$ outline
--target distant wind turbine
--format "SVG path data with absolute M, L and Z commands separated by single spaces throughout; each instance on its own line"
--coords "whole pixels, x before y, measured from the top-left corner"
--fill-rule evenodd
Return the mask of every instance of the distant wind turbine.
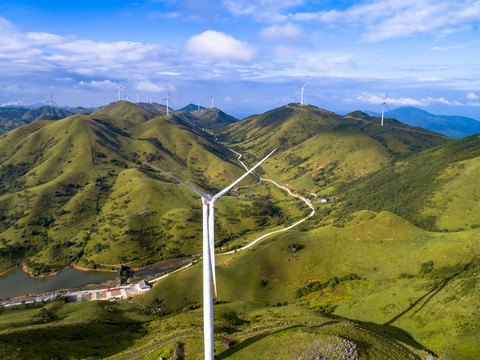
M 129 101 L 129 94 L 126 94 L 125 97 L 126 101 Z
M 384 99 L 383 103 L 381 104 L 382 108 L 381 125 L 382 127 L 384 123 L 384 107 L 387 107 L 388 111 L 389 109 L 387 104 L 386 101 L 388 94 L 388 90 L 387 92 Z
M 201 100 L 197 99 L 197 110 L 200 110 L 200 101 Z
M 167 113 L 168 116 L 169 114 L 169 101 L 173 106 L 173 104 L 170 99 L 170 91 L 169 91 L 166 98 L 162 100 L 166 101 Z
M 305 86 L 310 82 L 308 82 L 303 85 L 299 85 L 301 88 L 301 105 L 303 105 L 304 99 L 304 90 Z
M 271 155 L 277 149 L 274 149 L 258 163 L 230 185 L 215 195 L 212 196 L 201 191 L 170 174 L 146 162 L 141 162 L 149 166 L 174 179 L 187 187 L 202 197 L 203 209 L 203 292 L 204 334 L 205 360 L 214 360 L 214 342 L 213 309 L 212 280 L 213 278 L 213 290 L 217 296 L 216 285 L 214 247 L 214 224 L 215 202 L 248 175 Z
M 46 104 L 49 104 L 50 108 L 51 115 L 53 118 L 53 109 L 52 105 L 54 104 L 58 106 L 53 100 L 53 93 L 51 93 L 51 95 L 50 100 L 46 101 Z
M 119 81 L 117 79 L 117 89 L 118 99 L 120 102 L 121 98 L 121 90 L 125 90 L 125 88 L 124 87 L 120 85 Z
M 214 96 L 210 96 L 211 98 L 211 107 L 213 110 L 214 106 Z

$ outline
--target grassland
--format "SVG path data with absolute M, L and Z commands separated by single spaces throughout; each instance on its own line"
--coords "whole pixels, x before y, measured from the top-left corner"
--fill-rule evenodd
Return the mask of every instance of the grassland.
M 230 183 L 244 172 L 230 151 L 214 141 L 214 137 L 173 115 L 160 117 L 148 110 L 122 100 L 90 115 L 79 115 L 56 121 L 38 121 L 5 134 L 0 137 L 0 255 L 0 271 L 22 262 L 35 274 L 46 274 L 72 264 L 90 268 L 111 268 L 120 263 L 127 263 L 134 268 L 160 260 L 200 253 L 200 242 L 196 240 L 199 229 L 200 203 L 185 189 L 151 169 L 139 165 L 139 160 L 146 160 L 182 178 L 200 188 L 213 193 Z M 246 232 L 259 220 L 241 209 L 251 207 L 257 194 L 251 194 L 247 197 L 227 197 L 218 204 L 219 214 L 229 213 L 218 225 L 218 246 L 224 246 Z M 274 225 L 284 216 L 299 216 L 293 206 L 269 220 L 258 226 L 265 227 Z M 278 203 L 284 201 L 285 197 L 268 195 L 264 201 Z M 256 182 L 254 177 L 244 180 L 243 185 Z
M 295 358 L 314 352 L 333 357 L 337 349 L 353 344 L 361 359 L 417 359 L 432 354 L 441 359 L 480 359 L 480 307 L 479 303 L 480 245 L 479 213 L 476 184 L 480 144 L 478 135 L 458 141 L 390 120 L 381 128 L 376 119 L 359 112 L 342 117 L 313 107 L 291 104 L 228 126 L 220 137 L 246 157 L 248 164 L 274 146 L 280 149 L 259 172 L 303 194 L 325 195 L 331 199 L 325 204 L 311 196 L 317 214 L 292 231 L 271 236 L 248 250 L 216 256 L 217 296 L 214 307 L 217 356 L 224 359 Z M 199 201 L 177 185 L 154 171 L 136 166 L 136 159 L 146 159 L 212 193 L 243 172 L 230 152 L 210 136 L 179 117 L 154 116 L 146 110 L 138 113 L 121 101 L 103 112 L 52 122 L 38 122 L 0 137 L 5 153 L 1 154 L 3 193 L 0 197 L 4 219 L 0 246 L 2 266 L 22 258 L 42 270 L 44 265 L 77 261 L 91 267 L 123 261 L 141 264 L 157 259 L 200 252 Z M 38 348 L 38 358 L 69 358 L 154 359 L 184 353 L 187 359 L 202 359 L 202 261 L 161 280 L 146 294 L 118 304 L 49 304 L 37 309 L 4 310 L 0 315 L 0 357 L 30 356 Z M 217 204 L 216 253 L 241 247 L 261 234 L 301 217 L 310 210 L 269 184 L 258 184 L 252 179 Z M 69 147 L 64 145 L 61 162 L 55 150 L 64 140 L 83 150 L 68 156 Z M 70 342 L 71 348 L 61 348 L 54 338 L 61 331 L 60 339 Z M 77 136 L 71 139 L 59 124 L 68 124 Z M 73 243 L 65 247 L 67 229 L 76 236 Z M 49 208 L 57 207 L 53 222 L 44 216 Z M 64 184 L 59 196 L 51 196 L 56 184 Z M 53 137 L 51 129 L 64 134 L 63 140 Z M 20 138 L 26 139 L 22 146 L 16 146 Z M 47 150 L 35 155 L 41 145 Z M 36 164 L 33 172 L 26 164 Z M 93 337 L 85 332 L 91 326 Z M 82 130 L 90 136 L 78 136 Z

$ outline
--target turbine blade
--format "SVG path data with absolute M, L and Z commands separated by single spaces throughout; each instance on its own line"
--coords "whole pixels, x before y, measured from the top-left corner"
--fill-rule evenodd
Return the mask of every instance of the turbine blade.
M 272 151 L 259 162 L 253 167 L 249 170 L 243 175 L 230 185 L 226 188 L 215 195 L 213 197 L 212 201 L 214 202 L 217 200 L 231 189 L 235 185 L 248 175 L 271 155 L 277 150 L 275 149 Z
M 201 191 L 181 180 L 173 175 L 172 175 L 165 171 L 146 162 L 142 161 L 141 162 L 146 165 L 147 165 L 156 170 L 161 172 L 166 175 L 176 180 L 186 186 L 206 200 L 210 201 L 212 198 L 211 196 Z

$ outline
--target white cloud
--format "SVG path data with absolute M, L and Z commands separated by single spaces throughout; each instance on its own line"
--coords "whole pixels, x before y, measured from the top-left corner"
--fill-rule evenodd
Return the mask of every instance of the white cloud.
M 476 100 L 480 99 L 480 96 L 479 96 L 472 92 L 471 92 L 467 94 L 467 98 L 470 100 Z
M 452 106 L 462 106 L 465 105 L 457 101 L 449 101 L 443 97 L 435 98 L 429 97 L 420 99 L 408 98 L 393 98 L 389 97 L 386 99 L 386 103 L 391 106 L 427 106 L 435 104 L 440 104 Z M 346 102 L 351 103 L 359 102 L 363 103 L 380 105 L 385 101 L 385 97 L 381 95 L 365 92 L 363 92 L 354 99 L 347 99 Z
M 186 52 L 191 55 L 203 60 L 231 60 L 250 61 L 254 54 L 253 48 L 249 44 L 241 42 L 231 36 L 224 33 L 211 30 L 208 30 L 200 34 L 192 37 L 186 42 Z
M 369 42 L 381 41 L 396 38 L 406 37 L 421 33 L 439 34 L 452 32 L 470 26 L 476 26 L 480 20 L 480 1 L 464 0 L 425 0 L 421 1 L 415 0 L 378 0 L 365 4 L 355 5 L 343 11 L 333 10 L 308 13 L 298 13 L 290 14 L 289 18 L 298 21 L 317 21 L 329 24 L 333 26 L 344 25 L 359 26 L 363 27 L 362 34 L 362 39 Z
M 271 22 L 285 21 L 287 17 L 281 13 L 287 9 L 298 6 L 306 2 L 305 0 L 232 0 L 223 0 L 223 4 L 229 12 L 236 16 L 250 16 L 256 19 Z
M 164 92 L 168 90 L 165 86 L 161 86 L 157 84 L 155 84 L 150 81 L 142 81 L 136 84 L 136 89 L 140 91 L 151 92 L 157 93 L 162 92 Z
M 80 81 L 79 84 L 81 86 L 85 86 L 100 89 L 115 89 L 117 88 L 117 84 L 109 80 L 106 80 L 102 81 L 89 81 L 91 82 Z
M 278 43 L 284 43 L 297 44 L 305 42 L 305 35 L 301 27 L 296 24 L 288 23 L 282 26 L 275 25 L 265 28 L 261 31 L 259 36 L 260 40 L 267 42 Z
M 357 102 L 380 105 L 385 101 L 385 95 L 381 95 L 364 92 L 359 95 L 353 100 L 351 99 L 347 100 L 347 102 L 353 103 Z M 420 100 L 418 100 L 411 98 L 396 98 L 398 99 L 391 98 L 387 98 L 386 103 L 392 106 L 422 106 L 427 105 Z

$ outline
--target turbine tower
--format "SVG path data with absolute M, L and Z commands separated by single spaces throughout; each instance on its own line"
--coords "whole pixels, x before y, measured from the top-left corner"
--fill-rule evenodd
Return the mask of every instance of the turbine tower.
M 214 360 L 214 352 L 213 300 L 212 291 L 212 278 L 213 280 L 213 290 L 217 296 L 216 285 L 214 249 L 214 224 L 215 202 L 249 174 L 269 157 L 277 149 L 274 149 L 258 163 L 230 185 L 215 195 L 212 196 L 201 191 L 170 174 L 146 162 L 141 162 L 149 166 L 174 179 L 187 187 L 196 193 L 202 198 L 203 210 L 203 292 L 204 334 L 205 360 Z
M 302 87 L 302 85 L 298 85 L 301 87 L 301 105 L 303 105 L 304 97 L 304 90 L 305 86 L 310 82 L 305 83 Z
M 117 89 L 118 99 L 120 102 L 121 98 L 121 90 L 125 90 L 125 88 L 124 87 L 120 85 L 119 81 L 117 79 Z
M 386 101 L 388 94 L 388 90 L 387 92 L 384 99 L 383 103 L 381 104 L 382 108 L 381 125 L 382 127 L 384 123 L 384 107 L 388 107 L 386 108 L 389 109 L 387 104 Z
M 210 96 L 211 98 L 211 107 L 213 110 L 214 106 L 214 96 Z
M 166 101 L 167 115 L 169 115 L 169 101 L 173 106 L 173 104 L 170 100 L 170 91 L 169 91 L 166 98 L 162 100 Z

